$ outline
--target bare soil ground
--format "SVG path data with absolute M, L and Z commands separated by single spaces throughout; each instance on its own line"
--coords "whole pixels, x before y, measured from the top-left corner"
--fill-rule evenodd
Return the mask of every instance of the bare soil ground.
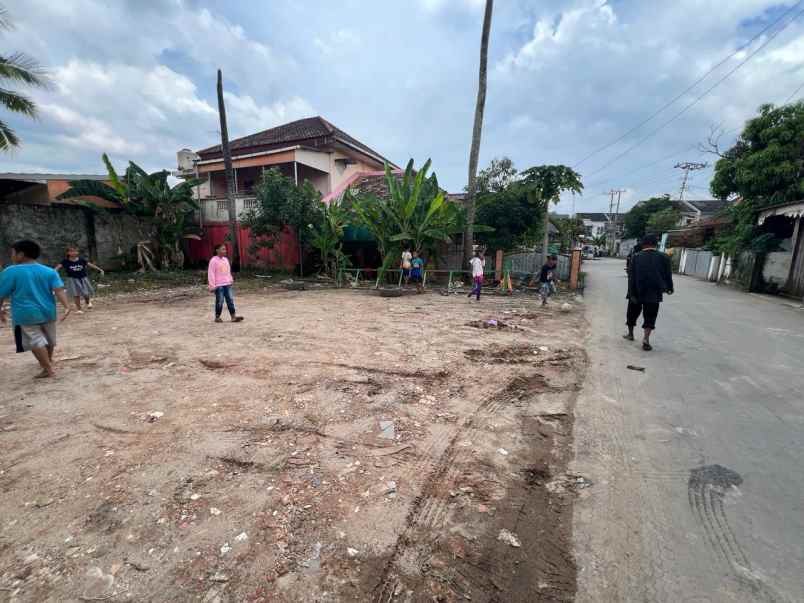
M 558 302 L 542 310 L 533 298 L 486 297 L 476 304 L 461 296 L 427 295 L 384 298 L 363 292 L 325 290 L 292 292 L 273 289 L 238 296 L 245 323 L 212 324 L 210 297 L 183 292 L 102 298 L 95 310 L 62 323 L 57 379 L 34 382 L 36 367 L 31 355 L 13 355 L 9 328 L 0 331 L 0 484 L 0 600 L 7 601 L 510 601 L 572 601 L 576 572 L 570 548 L 573 495 L 583 480 L 566 473 L 574 403 L 585 369 L 583 309 L 580 303 L 561 313 Z

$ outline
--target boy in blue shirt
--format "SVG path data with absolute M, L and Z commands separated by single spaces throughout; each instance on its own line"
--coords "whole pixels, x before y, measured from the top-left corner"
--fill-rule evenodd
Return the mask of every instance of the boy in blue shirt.
M 17 353 L 28 351 L 33 353 L 43 370 L 36 378 L 46 378 L 55 376 L 52 360 L 56 341 L 56 329 L 57 311 L 54 294 L 66 310 L 62 320 L 70 314 L 69 301 L 65 293 L 64 284 L 56 271 L 36 261 L 41 252 L 39 245 L 32 241 L 24 241 L 13 243 L 11 253 L 13 265 L 0 272 L 0 322 L 7 322 L 4 306 L 5 298 L 11 298 L 12 318 Z

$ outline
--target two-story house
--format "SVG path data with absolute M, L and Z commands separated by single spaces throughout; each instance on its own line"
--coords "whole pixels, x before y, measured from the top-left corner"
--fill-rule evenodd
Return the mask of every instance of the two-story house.
M 245 211 L 255 206 L 254 188 L 265 169 L 276 168 L 299 184 L 307 180 L 325 197 L 338 189 L 357 174 L 383 170 L 386 162 L 394 169 L 399 169 L 396 165 L 366 145 L 319 116 L 301 119 L 260 132 L 232 140 L 230 145 L 234 175 L 235 198 L 238 218 Z M 185 148 L 177 153 L 178 169 L 176 176 L 183 178 L 201 177 L 204 181 L 197 189 L 197 199 L 201 208 L 198 214 L 198 222 L 203 232 L 201 241 L 191 241 L 190 256 L 192 260 L 201 261 L 211 256 L 214 246 L 223 242 L 228 233 L 228 211 L 224 165 L 221 145 L 216 145 L 194 152 Z M 247 229 L 239 228 L 239 238 L 242 264 L 257 263 L 271 265 L 279 263 L 288 268 L 298 263 L 298 247 L 294 234 L 288 231 L 275 249 L 263 249 L 256 255 L 249 252 L 250 243 Z

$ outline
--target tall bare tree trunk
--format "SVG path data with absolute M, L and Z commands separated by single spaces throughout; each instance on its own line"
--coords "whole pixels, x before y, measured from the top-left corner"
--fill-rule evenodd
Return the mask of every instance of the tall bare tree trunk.
M 466 205 L 466 223 L 464 235 L 464 258 L 467 262 L 473 256 L 474 234 L 474 224 L 476 213 L 476 207 L 475 196 L 477 169 L 481 139 L 482 127 L 485 104 L 487 83 L 487 60 L 490 29 L 493 7 L 493 0 L 486 0 L 481 40 L 478 90 L 472 140 L 470 151 Z
M 232 267 L 235 272 L 240 269 L 240 258 L 238 234 L 236 204 L 234 194 L 234 175 L 229 144 L 226 116 L 223 94 L 222 73 L 220 68 L 217 73 L 217 93 L 223 155 L 227 193 L 228 216 L 229 222 L 229 230 L 232 246 Z
M 551 200 L 547 200 L 545 204 L 544 226 L 543 245 L 542 251 L 543 255 L 543 261 L 547 261 L 546 260 L 548 254 L 549 242 L 549 226 L 550 222 L 549 217 L 549 212 Z

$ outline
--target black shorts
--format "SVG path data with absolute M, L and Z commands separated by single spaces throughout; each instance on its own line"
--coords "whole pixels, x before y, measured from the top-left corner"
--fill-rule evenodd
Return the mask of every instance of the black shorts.
M 627 326 L 632 327 L 636 325 L 637 320 L 641 313 L 643 316 L 643 323 L 642 328 L 655 329 L 656 321 L 659 310 L 659 303 L 640 303 L 629 300 L 627 311 Z

